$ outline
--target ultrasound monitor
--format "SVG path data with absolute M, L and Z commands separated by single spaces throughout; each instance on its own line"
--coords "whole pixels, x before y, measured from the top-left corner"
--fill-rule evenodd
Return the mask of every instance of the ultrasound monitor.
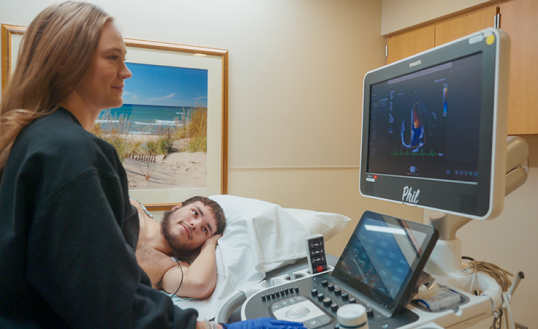
M 483 219 L 492 218 L 502 211 L 504 195 L 505 165 L 506 161 L 508 74 L 510 39 L 502 30 L 490 28 L 388 65 L 367 73 L 364 79 L 364 92 L 360 181 L 360 193 L 365 196 L 437 210 L 470 218 Z

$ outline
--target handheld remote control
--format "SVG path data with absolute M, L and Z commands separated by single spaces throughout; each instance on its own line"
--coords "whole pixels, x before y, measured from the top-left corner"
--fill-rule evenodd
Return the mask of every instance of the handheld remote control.
M 310 268 L 312 274 L 320 273 L 328 269 L 327 264 L 324 245 L 324 236 L 320 234 L 306 239 L 307 255 Z

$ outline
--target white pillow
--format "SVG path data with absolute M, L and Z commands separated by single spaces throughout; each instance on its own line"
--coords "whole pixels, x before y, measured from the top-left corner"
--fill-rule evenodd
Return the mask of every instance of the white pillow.
M 223 208 L 227 223 L 223 236 L 219 241 L 219 245 L 225 254 L 232 253 L 241 261 L 244 266 L 253 266 L 258 271 L 265 274 L 267 272 L 306 256 L 305 239 L 312 235 L 307 227 L 281 207 L 275 204 L 259 200 L 228 195 L 216 195 L 208 197 L 217 202 Z M 249 263 L 252 259 L 253 264 Z
M 344 215 L 324 212 L 318 212 L 310 210 L 283 208 L 289 213 L 306 226 L 309 230 L 311 235 L 323 234 L 325 241 L 327 241 L 343 230 L 350 220 L 350 218 Z
M 256 269 L 264 273 L 306 256 L 305 239 L 313 235 L 324 234 L 325 242 L 341 231 L 351 219 L 343 215 L 309 210 L 284 208 L 272 203 L 255 199 L 241 197 L 229 195 L 216 195 L 209 197 L 219 203 L 223 209 L 227 220 L 227 227 L 224 233 L 224 237 L 219 240 L 219 245 L 223 242 L 229 243 L 232 235 L 236 239 L 248 239 L 250 248 L 254 259 Z

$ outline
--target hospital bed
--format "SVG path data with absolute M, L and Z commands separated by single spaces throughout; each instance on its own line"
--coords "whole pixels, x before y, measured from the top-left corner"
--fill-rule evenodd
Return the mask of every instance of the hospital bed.
M 239 291 L 244 291 L 249 295 L 271 285 L 270 278 L 279 274 L 278 270 L 292 270 L 301 267 L 306 257 L 305 238 L 321 233 L 327 241 L 345 228 L 350 219 L 344 215 L 308 210 L 284 208 L 272 203 L 260 200 L 229 195 L 216 195 L 209 197 L 219 203 L 225 212 L 227 223 L 225 231 L 216 248 L 217 276 L 216 288 L 209 298 L 201 300 L 171 296 L 174 304 L 182 308 L 194 308 L 198 310 L 200 319 L 210 319 L 215 318 L 220 308 Z

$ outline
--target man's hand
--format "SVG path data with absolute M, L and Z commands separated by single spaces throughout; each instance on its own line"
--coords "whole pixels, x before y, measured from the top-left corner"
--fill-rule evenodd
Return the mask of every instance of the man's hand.
M 204 246 L 213 246 L 215 249 L 218 243 L 218 241 L 222 236 L 222 234 L 214 234 L 214 235 L 209 238 L 209 239 L 205 241 Z
M 292 322 L 280 320 L 277 320 L 273 318 L 259 318 L 255 319 L 237 322 L 226 325 L 227 329 L 300 329 L 305 327 L 301 322 Z

